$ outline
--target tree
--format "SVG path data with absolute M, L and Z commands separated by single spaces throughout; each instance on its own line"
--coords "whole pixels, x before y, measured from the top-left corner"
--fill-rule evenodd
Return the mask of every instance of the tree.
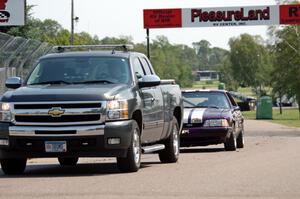
M 209 51 L 211 52 L 209 56 L 209 68 L 213 70 L 219 70 L 219 68 L 223 65 L 226 60 L 225 60 L 228 54 L 228 51 L 224 49 L 218 47 L 214 47 Z
M 231 49 L 229 57 L 231 63 L 231 67 L 233 74 L 234 79 L 238 82 L 243 86 L 249 86 L 255 88 L 257 92 L 257 94 L 261 95 L 265 94 L 266 90 L 266 86 L 270 85 L 270 75 L 272 68 L 271 60 L 269 52 L 267 48 L 263 45 L 263 41 L 261 37 L 257 36 L 255 37 L 248 34 L 243 34 L 236 38 L 230 38 L 229 44 Z
M 286 26 L 281 30 L 277 31 L 278 42 L 275 46 L 275 66 L 273 72 L 273 84 L 274 92 L 280 92 L 285 94 L 290 97 L 295 96 L 298 104 L 300 105 L 300 57 L 300 27 L 296 25 L 289 25 L 291 26 Z M 299 114 L 300 112 L 300 106 L 299 107 Z
M 133 44 L 133 38 L 130 36 L 120 36 L 119 38 L 113 37 L 106 37 L 101 40 L 100 39 L 100 44 Z
M 183 87 L 188 87 L 192 86 L 193 80 L 192 69 L 193 65 L 197 64 L 198 59 L 194 49 L 189 47 L 185 45 L 172 45 L 169 41 L 167 37 L 163 36 L 157 36 L 152 42 L 150 46 L 151 48 L 151 61 L 156 72 L 162 79 L 175 79 L 177 83 L 178 83 Z M 146 47 L 145 43 L 141 44 L 135 44 L 135 51 L 146 53 Z
M 209 60 L 210 48 L 211 44 L 206 40 L 202 40 L 198 42 L 195 42 L 192 44 L 200 60 L 199 70 L 204 69 L 208 69 L 209 64 Z
M 235 80 L 234 76 L 234 72 L 231 66 L 231 63 L 228 55 L 224 58 L 224 59 L 221 66 L 219 67 L 220 77 L 220 81 L 226 84 L 226 89 L 236 91 L 238 89 L 239 85 L 239 83 Z M 226 53 L 228 54 L 230 53 Z

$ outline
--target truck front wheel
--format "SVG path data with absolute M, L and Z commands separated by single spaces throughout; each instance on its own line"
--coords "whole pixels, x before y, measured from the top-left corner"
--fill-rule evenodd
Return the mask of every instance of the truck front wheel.
M 26 167 L 27 159 L 22 158 L 20 159 L 4 159 L 0 160 L 1 162 L 1 167 L 3 171 L 6 175 L 19 175 L 23 173 Z
M 122 172 L 136 172 L 139 170 L 141 163 L 141 154 L 142 152 L 141 147 L 140 130 L 138 125 L 136 121 L 133 121 L 133 130 L 131 142 L 130 146 L 127 153 L 127 157 L 123 158 L 117 158 L 117 163 L 118 169 Z
M 177 120 L 174 116 L 172 122 L 172 130 L 170 135 L 168 139 L 162 142 L 165 146 L 165 149 L 161 151 L 159 151 L 159 158 L 162 163 L 174 163 L 178 161 L 180 151 L 179 146 L 180 146 L 179 127 Z

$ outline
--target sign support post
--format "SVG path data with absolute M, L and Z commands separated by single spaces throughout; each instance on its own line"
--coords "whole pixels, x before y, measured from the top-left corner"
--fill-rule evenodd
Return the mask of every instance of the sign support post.
M 150 61 L 150 32 L 148 27 L 146 30 L 147 37 L 146 35 L 147 43 L 147 56 Z
M 71 0 L 71 33 L 70 44 L 73 45 L 74 45 L 74 0 Z

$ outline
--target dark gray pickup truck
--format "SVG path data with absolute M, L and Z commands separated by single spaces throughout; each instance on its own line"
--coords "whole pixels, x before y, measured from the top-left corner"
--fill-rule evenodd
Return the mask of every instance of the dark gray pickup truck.
M 173 80 L 161 80 L 155 73 L 149 61 L 145 55 L 127 50 L 128 46 L 123 45 L 121 51 L 73 51 L 79 46 L 70 46 L 58 47 L 59 52 L 41 57 L 27 79 L 23 83 L 19 77 L 8 78 L 5 86 L 11 89 L 4 94 L 0 100 L 0 154 L 1 168 L 5 174 L 20 174 L 24 172 L 28 158 L 57 157 L 62 166 L 76 165 L 79 157 L 117 157 L 117 164 L 120 171 L 125 172 L 136 172 L 140 167 L 142 153 L 158 152 L 161 162 L 168 163 L 177 162 L 179 154 L 179 133 L 182 127 L 182 119 L 183 109 L 180 88 Z M 121 46 L 80 46 L 80 50 L 84 48 L 94 49 L 104 47 L 116 48 Z M 74 50 L 71 52 L 66 52 L 68 48 Z

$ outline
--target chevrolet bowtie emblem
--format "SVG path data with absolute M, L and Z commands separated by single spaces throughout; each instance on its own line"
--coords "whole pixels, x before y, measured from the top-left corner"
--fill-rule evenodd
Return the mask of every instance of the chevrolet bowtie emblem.
M 48 111 L 48 114 L 52 116 L 53 117 L 61 117 L 65 112 L 65 110 L 64 110 L 59 107 L 53 107 L 52 109 Z

